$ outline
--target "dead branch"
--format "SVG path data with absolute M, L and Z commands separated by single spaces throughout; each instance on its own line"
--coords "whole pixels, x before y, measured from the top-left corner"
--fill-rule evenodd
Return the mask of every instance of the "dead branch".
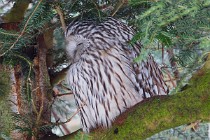
M 38 111 L 34 102 L 33 99 L 31 101 L 32 107 L 35 113 L 38 115 Z
M 128 3 L 128 0 L 120 0 L 116 5 L 112 13 L 111 14 L 112 17 L 116 14 L 123 5 Z
M 198 120 L 196 121 L 192 123 L 191 123 L 182 130 L 183 132 L 190 129 L 193 129 L 193 131 L 197 131 L 196 130 L 198 126 L 201 121 L 202 120 Z
M 64 93 L 66 94 L 60 93 L 60 91 L 55 87 L 54 86 L 53 90 L 55 94 L 54 93 L 54 97 L 58 97 L 62 96 L 71 95 L 74 93 L 71 91 L 68 93 Z
M 75 115 L 79 113 L 79 112 L 86 104 L 86 100 L 85 100 L 80 107 L 80 108 L 77 109 L 77 110 L 70 118 L 63 122 L 59 122 L 51 123 L 53 125 L 60 125 L 70 122 Z
M 7 100 L 12 103 L 16 106 L 18 106 L 18 104 L 11 100 Z
M 68 95 L 72 95 L 74 93 L 72 92 L 68 93 L 62 94 L 56 94 L 55 97 L 65 96 Z
M 175 86 L 176 88 L 176 85 L 168 69 L 165 68 L 166 73 L 168 76 L 170 80 L 168 81 L 172 81 L 171 82 L 174 88 Z M 165 66 L 167 65 L 163 63 Z
M 56 6 L 55 9 L 57 12 L 60 18 L 61 23 L 63 31 L 65 32 L 66 28 L 66 26 L 63 13 L 60 7 L 58 6 Z
M 173 71 L 174 77 L 179 80 L 180 78 L 180 74 L 177 68 L 177 64 L 174 60 L 173 57 L 174 59 L 174 55 L 173 48 L 169 48 L 171 49 L 167 49 L 168 57 L 169 57 L 169 61 Z
M 176 81 L 178 79 L 174 78 L 171 78 L 173 79 L 169 79 L 163 80 L 166 82 Z

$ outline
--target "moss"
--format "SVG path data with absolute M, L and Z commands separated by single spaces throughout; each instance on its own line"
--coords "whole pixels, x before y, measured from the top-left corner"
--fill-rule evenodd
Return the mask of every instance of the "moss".
M 123 125 L 119 126 L 120 125 L 115 125 L 110 129 L 106 131 L 98 132 L 97 131 L 90 134 L 92 137 L 92 139 L 100 139 L 104 137 L 103 139 L 111 139 L 115 140 L 130 139 L 128 140 L 137 139 L 144 139 L 160 131 L 175 127 L 195 121 L 199 119 L 203 121 L 210 122 L 210 95 L 209 91 L 210 85 L 210 71 L 202 70 L 203 74 L 202 77 L 200 74 L 194 75 L 190 82 L 190 87 L 184 91 L 167 97 L 158 97 L 154 98 L 135 107 L 134 111 L 130 112 L 126 120 Z M 114 134 L 114 130 L 118 127 L 118 134 Z
M 137 105 L 128 112 L 121 115 L 120 117 L 124 116 L 124 124 L 119 124 L 115 123 L 111 129 L 105 130 L 96 130 L 89 135 L 89 139 L 96 140 L 102 139 L 105 140 L 117 140 L 130 139 L 128 140 L 144 139 L 164 130 L 193 122 L 200 119 L 204 122 L 210 122 L 210 111 L 209 113 L 210 107 L 210 70 L 202 69 L 196 73 L 190 81 L 189 86 L 186 90 L 170 96 L 166 96 L 156 97 L 144 102 Z M 71 139 L 69 136 L 65 138 L 61 138 L 64 140 Z M 118 129 L 118 133 L 115 132 L 116 129 Z M 118 118 L 116 121 L 120 120 Z
M 115 125 L 109 130 L 98 133 L 97 131 L 91 134 L 93 137 L 93 139 L 100 139 L 104 137 L 103 139 L 114 139 L 118 140 L 127 139 L 144 139 L 154 134 L 163 130 L 175 127 L 195 121 L 199 119 L 209 122 L 210 118 L 210 94 L 209 90 L 210 84 L 210 72 L 206 72 L 203 76 L 198 75 L 194 76 L 190 82 L 190 86 L 187 90 L 165 98 L 159 97 L 150 100 L 136 107 L 136 109 L 132 112 L 128 114 L 130 114 L 127 118 L 124 124 L 120 126 L 119 125 Z M 118 134 L 114 134 L 114 130 L 118 127 Z

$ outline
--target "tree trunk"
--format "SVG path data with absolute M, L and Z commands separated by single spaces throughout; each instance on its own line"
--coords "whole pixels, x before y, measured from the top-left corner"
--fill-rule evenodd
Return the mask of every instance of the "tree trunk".
M 22 85 L 22 81 L 21 83 L 22 79 L 22 73 L 21 75 L 22 71 L 20 70 L 22 70 L 20 65 L 16 65 L 14 68 L 14 72 L 15 84 L 15 91 L 17 98 L 17 105 L 18 113 L 22 114 L 22 103 L 23 99 L 22 101 L 21 91 L 22 87 L 21 89 Z
M 44 39 L 44 35 L 42 33 L 38 38 L 37 53 L 38 51 L 37 55 L 34 60 L 35 84 L 35 91 L 36 89 L 35 95 L 32 95 L 35 102 L 35 106 L 36 120 L 34 129 L 36 136 L 37 137 L 41 137 L 45 134 L 41 134 L 44 132 L 39 132 L 38 129 L 39 128 L 42 126 L 51 122 L 51 109 L 50 109 L 52 101 L 52 89 L 50 83 L 49 75 L 48 74 L 48 70 L 46 62 L 47 52 L 47 47 Z

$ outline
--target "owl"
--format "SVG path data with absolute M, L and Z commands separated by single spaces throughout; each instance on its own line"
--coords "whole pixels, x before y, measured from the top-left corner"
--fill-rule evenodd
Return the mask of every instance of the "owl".
M 133 44 L 129 43 L 135 34 L 134 30 L 126 24 L 119 20 L 109 17 L 107 19 L 99 23 L 90 20 L 84 21 L 77 21 L 70 24 L 67 29 L 65 34 L 66 38 L 66 50 L 68 58 L 71 63 L 67 73 L 66 80 L 67 83 L 72 89 L 78 109 L 80 110 L 79 114 L 81 118 L 81 122 L 83 131 L 88 132 L 92 129 L 100 126 L 106 128 L 110 127 L 115 118 L 129 108 L 147 98 L 159 95 L 168 95 L 168 88 L 163 79 L 163 75 L 157 64 L 151 55 L 148 55 L 147 60 L 138 63 L 133 61 L 136 57 L 140 55 L 141 47 L 141 43 L 137 42 Z

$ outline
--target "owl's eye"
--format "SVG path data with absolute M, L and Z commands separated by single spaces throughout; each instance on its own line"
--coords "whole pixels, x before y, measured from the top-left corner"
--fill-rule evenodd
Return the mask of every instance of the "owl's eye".
M 80 44 L 76 44 L 79 46 L 80 46 L 84 43 L 78 43 Z

